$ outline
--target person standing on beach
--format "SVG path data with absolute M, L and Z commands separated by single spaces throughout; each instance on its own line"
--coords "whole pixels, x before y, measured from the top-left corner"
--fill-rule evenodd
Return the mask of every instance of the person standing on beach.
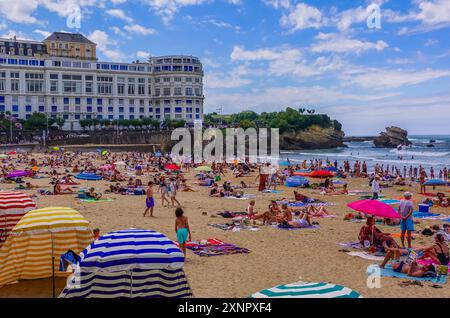
M 372 200 L 377 200 L 379 198 L 380 186 L 378 180 L 379 182 L 379 177 L 377 176 L 375 176 L 374 181 L 373 179 L 371 187 L 373 195 L 372 196 Z
M 411 248 L 411 234 L 414 229 L 413 210 L 414 208 L 412 200 L 411 202 L 412 194 L 409 192 L 405 192 L 404 196 L 404 200 L 402 200 L 399 206 L 398 211 L 400 215 L 401 219 L 400 223 L 401 231 L 401 240 L 403 248 L 405 248 L 405 234 L 407 234 L 408 248 Z
M 179 207 L 181 205 L 179 201 L 176 199 L 177 189 L 177 183 L 173 177 L 170 181 L 168 188 L 168 192 L 171 200 L 172 206 L 175 206 L 175 201 Z
M 146 209 L 144 212 L 143 216 L 145 217 L 148 212 L 150 212 L 150 217 L 153 217 L 153 211 L 155 203 L 154 204 L 153 189 L 153 183 L 151 180 L 148 184 L 148 187 L 146 193 Z
M 425 184 L 427 175 L 426 174 L 425 170 L 422 168 L 420 171 L 419 184 L 420 182 L 420 193 L 426 193 L 426 188 Z
M 187 242 L 192 240 L 187 216 L 183 216 L 184 212 L 182 208 L 178 207 L 175 211 L 176 218 L 175 225 L 175 231 L 177 236 L 177 240 L 181 249 L 186 257 L 186 242 Z

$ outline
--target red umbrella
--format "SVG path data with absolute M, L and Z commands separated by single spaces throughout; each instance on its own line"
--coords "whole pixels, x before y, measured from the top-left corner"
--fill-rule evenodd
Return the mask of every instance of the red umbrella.
M 346 205 L 356 211 L 374 216 L 385 218 L 394 219 L 400 219 L 400 216 L 395 210 L 392 206 L 377 200 L 362 200 L 358 201 L 352 202 Z
M 17 191 L 0 191 L 0 247 L 6 239 L 10 232 L 25 213 L 32 210 L 36 208 L 35 202 L 27 195 L 21 192 Z
M 165 169 L 168 170 L 181 170 L 181 167 L 174 164 L 169 164 L 165 166 Z
M 14 155 L 18 153 L 15 151 L 11 151 L 6 153 L 8 154 L 6 155 Z
M 334 177 L 335 174 L 333 172 L 326 170 L 320 170 L 316 171 L 312 171 L 309 175 L 309 177 L 316 178 L 325 178 Z

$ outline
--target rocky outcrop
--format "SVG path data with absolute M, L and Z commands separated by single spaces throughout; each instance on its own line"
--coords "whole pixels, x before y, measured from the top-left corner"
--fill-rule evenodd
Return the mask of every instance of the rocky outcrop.
M 341 147 L 347 147 L 343 143 L 343 139 L 345 135 L 342 131 L 338 131 L 333 128 L 323 128 L 319 126 L 310 126 L 307 130 L 298 132 L 287 132 L 280 135 L 280 149 L 285 150 L 319 149 L 325 149 Z
M 408 132 L 398 127 L 393 126 L 391 127 L 387 127 L 385 132 L 381 132 L 379 136 L 374 139 L 374 143 L 375 147 L 380 148 L 395 148 L 401 145 L 405 145 L 408 146 L 412 144 L 408 139 Z

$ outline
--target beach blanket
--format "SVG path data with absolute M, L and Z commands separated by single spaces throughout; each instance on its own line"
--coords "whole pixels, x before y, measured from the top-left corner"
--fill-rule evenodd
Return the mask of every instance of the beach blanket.
M 208 226 L 209 226 L 220 229 L 226 231 L 238 232 L 242 230 L 255 231 L 253 232 L 261 230 L 258 227 L 242 225 L 243 224 L 226 223 L 224 224 L 208 224 Z
M 248 215 L 248 213 L 246 212 L 234 212 L 224 211 L 216 214 L 219 215 L 223 217 L 224 218 L 244 217 Z
M 340 246 L 349 248 L 358 249 L 362 249 L 363 247 L 363 246 L 360 242 L 356 241 L 351 241 L 349 242 L 343 242 L 339 243 Z
M 280 194 L 283 192 L 279 190 L 271 190 L 267 189 L 262 191 L 264 193 Z
M 362 252 L 348 252 L 347 254 L 353 257 L 358 257 L 369 260 L 376 261 L 383 261 L 385 257 L 386 256 L 371 253 L 364 251 L 360 251 Z
M 241 197 L 227 196 L 223 197 L 227 199 L 242 200 L 247 200 L 252 199 L 256 197 L 256 195 L 252 194 L 245 194 Z
M 320 228 L 319 226 L 315 225 L 307 226 L 309 227 L 296 228 L 284 226 L 280 224 L 276 224 L 271 226 L 274 227 L 272 228 L 283 230 L 294 230 L 309 229 L 313 229 Z
M 232 244 L 221 242 L 220 241 L 221 245 L 217 242 L 213 242 L 213 244 L 196 244 L 191 242 L 191 243 L 186 245 L 186 248 L 190 250 L 195 254 L 202 257 L 220 256 L 224 255 L 243 254 L 247 254 L 251 251 L 245 248 L 238 247 Z
M 416 211 L 414 212 L 413 213 L 413 217 L 418 218 L 432 220 L 436 220 L 444 218 L 439 214 L 433 213 L 428 213 Z
M 110 198 L 101 198 L 97 200 L 97 199 L 92 198 L 88 198 L 86 199 L 80 199 L 80 201 L 88 203 L 99 202 L 110 202 L 114 200 Z
M 401 201 L 400 200 L 392 199 L 382 199 L 378 201 L 385 203 L 386 204 L 392 205 L 396 204 L 400 204 Z
M 411 280 L 422 281 L 428 281 L 437 284 L 445 284 L 447 280 L 446 276 L 439 275 L 435 277 L 413 277 L 409 276 L 406 274 L 394 272 L 394 271 L 390 265 L 386 265 L 385 269 L 379 268 L 379 266 L 375 264 L 370 266 L 369 267 L 366 273 L 366 274 L 371 275 L 372 275 L 375 268 L 380 271 L 380 275 L 383 277 L 399 278 Z

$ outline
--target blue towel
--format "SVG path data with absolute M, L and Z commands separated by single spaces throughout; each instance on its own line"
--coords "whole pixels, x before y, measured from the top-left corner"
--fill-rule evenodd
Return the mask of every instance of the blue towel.
M 430 213 L 428 213 L 416 211 L 414 212 L 413 213 L 413 217 L 418 218 L 424 218 L 429 217 L 440 216 L 440 214 Z
M 439 275 L 435 277 L 413 277 L 406 275 L 408 274 L 394 272 L 394 271 L 390 265 L 385 265 L 387 266 L 383 269 L 379 268 L 381 276 L 384 277 L 399 278 L 411 280 L 422 281 L 427 281 L 438 284 L 446 284 L 447 278 L 447 276 Z M 371 265 L 368 269 L 366 273 L 367 274 L 369 275 L 373 274 L 373 267 L 378 267 L 378 265 Z

